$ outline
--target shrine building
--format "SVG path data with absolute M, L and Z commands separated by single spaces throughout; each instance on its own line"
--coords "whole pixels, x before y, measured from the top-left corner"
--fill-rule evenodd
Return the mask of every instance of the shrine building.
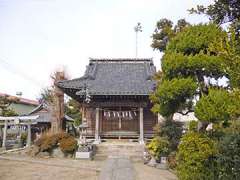
M 90 59 L 89 64 L 86 69 L 85 73 L 82 77 L 70 80 L 63 80 L 58 82 L 57 85 L 63 92 L 74 99 L 79 102 L 81 106 L 82 118 L 88 125 L 88 136 L 93 136 L 97 142 L 102 138 L 138 138 L 140 143 L 143 143 L 145 138 L 152 137 L 153 135 L 153 128 L 157 122 L 157 116 L 152 113 L 151 110 L 152 105 L 149 99 L 149 94 L 153 92 L 157 82 L 153 81 L 153 76 L 156 72 L 156 68 L 153 63 L 152 59 Z

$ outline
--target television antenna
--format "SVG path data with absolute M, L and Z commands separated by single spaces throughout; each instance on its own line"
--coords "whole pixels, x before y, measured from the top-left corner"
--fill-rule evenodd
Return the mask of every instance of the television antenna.
M 141 32 L 142 32 L 142 27 L 140 22 L 138 22 L 136 26 L 135 25 L 134 30 L 136 34 L 136 49 L 135 54 L 136 52 L 136 59 L 138 56 L 138 33 Z

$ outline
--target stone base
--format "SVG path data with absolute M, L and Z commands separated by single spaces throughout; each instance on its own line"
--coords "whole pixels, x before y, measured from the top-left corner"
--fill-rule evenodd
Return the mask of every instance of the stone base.
M 27 154 L 28 154 L 33 157 L 37 155 L 39 153 L 40 149 L 39 147 L 34 145 L 33 147 L 27 150 Z
M 5 151 L 6 151 L 6 147 L 0 147 L 0 152 Z
M 65 156 L 63 152 L 62 152 L 60 148 L 54 148 L 52 151 L 51 155 L 53 156 L 51 157 L 64 158 Z
M 75 154 L 75 158 L 78 159 L 92 159 L 93 158 L 93 154 L 92 151 L 88 152 L 81 152 L 77 151 Z
M 158 169 L 162 169 L 167 170 L 168 168 L 166 163 L 157 163 L 155 167 Z
M 139 144 L 144 145 L 145 145 L 145 144 L 144 140 L 139 140 Z
M 154 157 L 152 157 L 150 161 L 147 163 L 145 163 L 149 166 L 154 167 L 158 169 L 164 169 L 164 170 L 168 169 L 168 168 L 167 164 L 165 160 L 166 160 L 166 157 L 162 157 L 161 159 L 163 159 L 161 163 L 158 163 Z
M 101 139 L 95 139 L 93 143 L 94 144 L 96 145 L 101 143 Z
M 43 158 L 50 158 L 50 153 L 48 152 L 39 152 L 37 156 Z
M 148 166 L 155 167 L 157 164 L 156 159 L 152 157 L 148 163 L 147 164 Z

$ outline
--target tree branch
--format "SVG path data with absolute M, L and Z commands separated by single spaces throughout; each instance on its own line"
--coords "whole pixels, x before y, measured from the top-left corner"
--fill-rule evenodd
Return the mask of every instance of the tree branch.
M 179 111 L 181 112 L 175 112 L 180 114 L 183 115 L 187 115 L 188 113 L 195 112 L 193 110 L 189 110 L 185 112 Z

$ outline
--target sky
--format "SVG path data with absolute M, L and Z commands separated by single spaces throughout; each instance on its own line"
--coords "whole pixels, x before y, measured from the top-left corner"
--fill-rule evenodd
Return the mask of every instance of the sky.
M 196 24 L 208 21 L 206 16 L 190 15 L 187 10 L 199 4 L 208 5 L 214 0 L 0 0 L 0 92 L 14 95 L 18 92 L 23 92 L 22 97 L 33 99 L 38 97 L 42 89 L 51 85 L 51 80 L 50 76 L 54 71 L 65 69 L 69 78 L 77 78 L 83 75 L 90 58 L 135 58 L 135 37 L 134 26 L 136 26 L 137 22 L 141 22 L 144 31 L 138 34 L 138 57 L 143 58 L 152 58 L 157 68 L 160 69 L 160 64 L 161 54 L 151 48 L 151 36 L 153 32 L 157 21 L 162 18 L 167 18 L 176 23 L 178 19 L 185 18 L 189 23 Z

